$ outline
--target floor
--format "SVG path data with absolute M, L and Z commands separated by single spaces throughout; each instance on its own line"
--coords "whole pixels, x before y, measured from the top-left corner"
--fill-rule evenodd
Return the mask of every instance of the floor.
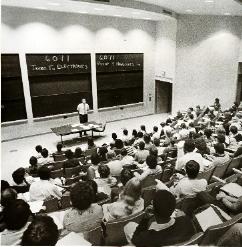
M 56 144 L 60 141 L 60 137 L 59 137 L 52 133 L 47 132 L 47 133 L 40 134 L 36 131 L 37 135 L 34 135 L 34 130 L 31 136 L 27 137 L 23 137 L 18 139 L 11 138 L 11 131 L 15 137 L 18 130 L 19 129 L 13 126 L 11 127 L 7 127 L 6 131 L 10 141 L 5 141 L 1 143 L 1 179 L 8 180 L 6 181 L 12 182 L 12 178 L 11 175 L 13 171 L 20 167 L 27 167 L 30 165 L 28 163 L 30 156 L 35 154 L 35 146 L 39 144 L 47 148 L 50 152 L 54 152 L 56 148 Z M 147 131 L 151 132 L 154 125 L 160 127 L 159 123 L 167 118 L 168 114 L 157 114 L 146 116 L 133 118 L 117 121 L 107 123 L 106 129 L 102 137 L 95 138 L 95 142 L 97 146 L 111 141 L 111 133 L 116 132 L 121 138 L 122 129 L 126 127 L 131 135 L 133 129 L 139 129 L 140 125 L 142 124 L 146 125 Z M 75 149 L 75 147 L 79 146 L 84 149 L 86 148 L 86 138 L 76 143 L 69 141 L 78 137 L 78 135 L 71 135 L 64 137 L 64 141 L 66 140 L 68 144 L 68 148 Z M 2 127 L 2 134 L 6 130 Z

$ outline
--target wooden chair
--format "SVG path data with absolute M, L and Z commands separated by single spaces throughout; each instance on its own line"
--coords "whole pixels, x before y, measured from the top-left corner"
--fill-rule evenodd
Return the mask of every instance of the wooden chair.
M 141 180 L 141 184 L 142 188 L 146 188 L 151 186 L 155 186 L 156 184 L 155 179 L 159 179 L 160 181 L 162 173 L 158 173 L 160 174 L 152 175 L 148 175 L 142 182 Z
M 209 183 L 215 169 L 215 167 L 211 167 L 213 168 L 210 168 L 207 170 L 203 172 L 198 174 L 197 179 L 206 179 L 208 183 Z
M 59 178 L 63 177 L 63 171 L 64 170 L 61 169 L 57 170 L 51 171 L 51 177 L 52 179 Z
M 237 157 L 233 159 L 232 160 L 228 167 L 226 171 L 226 176 L 229 176 L 233 174 L 233 168 L 239 169 L 238 168 L 242 167 L 242 156 L 238 156 L 240 157 Z
M 124 230 L 124 226 L 130 222 L 134 222 L 139 223 L 143 216 L 144 212 L 139 212 L 139 213 L 132 215 L 123 219 L 115 220 L 107 223 L 106 225 L 104 234 L 105 238 L 105 245 L 110 246 L 122 246 L 127 244 L 126 236 L 125 235 Z
M 89 242 L 94 246 L 99 246 L 103 245 L 102 242 L 103 244 L 103 239 L 102 228 L 103 227 L 99 226 L 95 228 L 87 232 L 86 232 L 83 234 L 85 239 Z
M 213 176 L 220 177 L 218 178 L 223 178 L 225 175 L 225 173 L 231 161 L 230 159 L 228 162 L 226 162 L 223 164 L 215 167 L 213 174 Z M 211 177 L 211 182 L 215 182 L 214 181 Z
M 146 188 L 142 190 L 142 197 L 144 200 L 144 206 L 145 208 L 150 205 L 153 200 L 156 190 L 156 188 L 152 187 L 154 188 L 149 187 L 151 188 Z
M 70 168 L 65 168 L 65 177 L 67 178 L 71 178 L 73 176 L 78 176 L 81 170 L 81 166 L 78 166 Z
M 231 219 L 225 222 L 224 223 L 209 227 L 205 232 L 204 235 L 199 243 L 199 245 L 216 245 L 220 237 L 231 227 L 235 224 L 241 222 L 242 222 L 242 213 L 239 214 L 235 216 Z
M 44 201 L 43 206 L 45 206 L 45 212 L 48 213 L 56 211 L 60 210 L 59 209 L 59 202 L 57 198 L 54 198 Z
M 173 246 L 185 246 L 194 245 L 198 244 L 201 240 L 204 234 L 203 232 L 199 232 L 194 235 L 188 240 L 181 243 L 176 244 Z

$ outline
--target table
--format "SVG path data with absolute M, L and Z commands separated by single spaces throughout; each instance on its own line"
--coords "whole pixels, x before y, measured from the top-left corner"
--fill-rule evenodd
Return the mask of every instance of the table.
M 51 128 L 52 132 L 56 134 L 56 135 L 61 137 L 61 142 L 63 145 L 63 136 L 69 135 L 72 134 L 81 133 L 85 131 L 92 131 L 92 138 L 93 136 L 93 130 L 97 129 L 102 127 L 102 123 L 97 123 L 94 121 L 89 122 L 80 124 L 68 124 L 63 126 Z

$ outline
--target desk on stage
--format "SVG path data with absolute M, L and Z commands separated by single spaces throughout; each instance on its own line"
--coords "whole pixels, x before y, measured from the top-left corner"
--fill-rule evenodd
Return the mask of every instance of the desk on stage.
M 52 128 L 51 127 L 52 132 L 56 134 L 56 135 L 61 137 L 61 142 L 63 145 L 63 136 L 65 136 L 67 135 L 81 133 L 85 131 L 92 131 L 92 138 L 93 136 L 93 130 L 94 130 L 98 128 L 102 128 L 102 123 L 97 123 L 93 121 L 89 122 L 81 124 L 70 124 L 58 127 Z

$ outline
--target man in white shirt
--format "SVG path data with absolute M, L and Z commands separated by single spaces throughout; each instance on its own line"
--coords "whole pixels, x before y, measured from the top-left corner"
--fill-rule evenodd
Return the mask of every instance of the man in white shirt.
M 81 103 L 77 106 L 77 110 L 79 115 L 79 119 L 81 124 L 84 123 L 88 122 L 88 116 L 89 106 L 86 102 L 86 99 L 82 99 L 82 103 Z M 84 131 L 84 135 L 86 135 L 86 131 Z M 81 137 L 81 132 L 80 135 Z

